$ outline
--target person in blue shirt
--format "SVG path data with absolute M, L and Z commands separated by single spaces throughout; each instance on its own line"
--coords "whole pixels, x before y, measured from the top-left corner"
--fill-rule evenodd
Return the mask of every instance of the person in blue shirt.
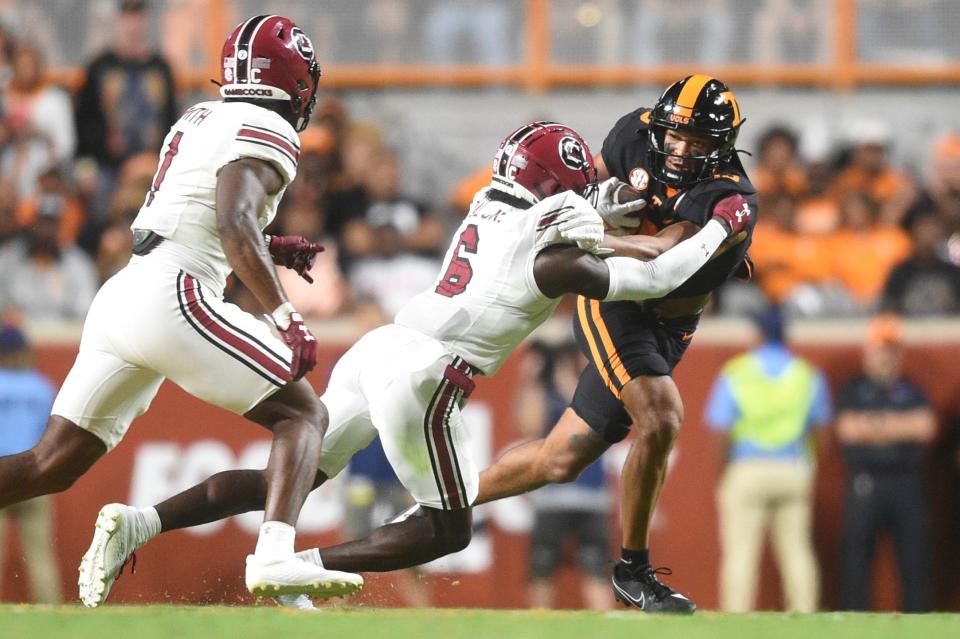
M 45 428 L 53 401 L 55 390 L 50 380 L 32 368 L 32 352 L 23 334 L 16 327 L 0 325 L 0 430 L 0 456 L 16 454 L 32 448 L 39 440 Z M 44 496 L 14 505 L 0 511 L 0 575 L 3 574 L 2 564 L 7 546 L 4 539 L 8 523 L 16 523 L 19 528 L 20 545 L 24 553 L 29 574 L 33 601 L 40 603 L 57 603 L 61 601 L 60 580 L 52 533 L 52 509 L 49 497 Z
M 720 600 L 723 611 L 738 612 L 753 610 L 759 573 L 759 559 L 768 528 L 772 533 L 773 550 L 781 573 L 786 607 L 789 611 L 811 612 L 817 609 L 819 594 L 819 573 L 812 543 L 812 498 L 815 446 L 811 435 L 831 422 L 832 410 L 828 387 L 823 374 L 808 362 L 792 353 L 785 344 L 784 319 L 779 309 L 773 306 L 754 318 L 762 336 L 761 345 L 728 361 L 722 368 L 707 403 L 705 421 L 710 428 L 723 435 L 724 469 L 718 492 L 721 549 Z

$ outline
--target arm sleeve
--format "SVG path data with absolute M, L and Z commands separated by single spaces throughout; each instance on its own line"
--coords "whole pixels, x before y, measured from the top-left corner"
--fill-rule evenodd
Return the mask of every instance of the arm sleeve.
M 263 109 L 251 110 L 245 116 L 231 142 L 231 154 L 236 159 L 248 157 L 264 160 L 275 167 L 284 180 L 284 187 L 295 179 L 300 153 L 300 146 L 295 131 L 278 116 Z M 286 128 L 281 128 L 278 124 L 285 124 Z
M 706 405 L 704 417 L 706 423 L 710 429 L 719 432 L 726 432 L 730 430 L 739 415 L 739 411 L 728 378 L 722 373 L 715 381 Z
M 646 262 L 626 257 L 613 257 L 605 260 L 609 270 L 610 284 L 605 301 L 650 299 L 664 296 L 679 286 L 695 273 L 707 262 L 727 236 L 725 228 L 719 221 L 711 220 L 701 231 L 654 259 Z

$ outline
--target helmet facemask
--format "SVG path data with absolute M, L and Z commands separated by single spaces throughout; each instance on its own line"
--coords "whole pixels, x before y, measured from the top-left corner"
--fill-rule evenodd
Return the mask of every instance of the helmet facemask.
M 297 118 L 294 127 L 297 132 L 302 132 L 307 126 L 311 117 L 317 101 L 316 95 L 321 74 L 321 70 L 319 64 L 314 60 L 309 61 L 309 71 L 310 75 L 313 80 L 313 87 L 305 106 L 303 97 L 299 94 L 294 96 L 291 100 L 291 108 L 294 114 Z M 301 79 L 298 83 L 298 89 L 305 92 L 308 88 Z

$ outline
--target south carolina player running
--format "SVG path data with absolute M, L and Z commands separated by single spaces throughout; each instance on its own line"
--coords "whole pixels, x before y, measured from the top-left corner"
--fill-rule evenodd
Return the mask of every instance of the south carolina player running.
M 146 411 L 164 379 L 170 379 L 192 395 L 243 416 L 274 431 L 274 441 L 266 474 L 265 518 L 255 553 L 247 559 L 247 586 L 254 594 L 309 591 L 325 596 L 353 592 L 363 584 L 360 576 L 324 570 L 294 557 L 294 525 L 311 485 L 327 421 L 326 411 L 303 375 L 316 364 L 316 342 L 284 295 L 271 260 L 304 271 L 320 248 L 298 238 L 264 238 L 261 229 L 273 219 L 281 196 L 297 171 L 298 135 L 310 117 L 320 72 L 310 41 L 294 23 L 282 17 L 261 15 L 239 24 L 224 44 L 222 102 L 203 102 L 186 111 L 166 136 L 155 178 L 134 224 L 135 254 L 128 265 L 101 287 L 87 315 L 78 355 L 56 399 L 46 431 L 37 446 L 25 453 L 0 459 L 0 508 L 39 495 L 65 490 L 123 438 L 133 420 Z M 90 607 L 102 603 L 127 556 L 117 549 L 119 531 L 134 524 L 150 529 L 160 525 L 131 508 L 110 505 L 100 511 L 92 544 L 82 561 L 79 584 L 81 601 Z M 222 299 L 224 283 L 232 269 L 271 313 L 282 341 L 265 324 Z
M 578 293 L 594 299 L 635 300 L 665 295 L 703 265 L 730 233 L 739 233 L 747 221 L 721 211 L 697 235 L 648 263 L 624 255 L 601 259 L 593 253 L 633 253 L 634 238 L 613 238 L 602 247 L 602 218 L 582 195 L 594 193 L 595 167 L 586 145 L 574 130 L 556 123 L 535 122 L 518 129 L 503 141 L 495 157 L 491 187 L 478 192 L 447 253 L 444 268 L 433 288 L 415 297 L 397 316 L 394 323 L 366 334 L 338 361 L 322 400 L 329 409 L 331 424 L 324 441 L 318 484 L 340 472 L 355 452 L 365 447 L 379 433 L 383 448 L 397 475 L 421 507 L 421 515 L 382 527 L 364 538 L 319 551 L 315 549 L 299 554 L 322 566 L 355 571 L 388 571 L 419 564 L 464 548 L 471 537 L 471 507 L 478 493 L 478 471 L 471 457 L 470 435 L 461 420 L 461 406 L 474 388 L 474 375 L 494 375 L 516 346 L 552 313 L 564 293 Z M 262 471 L 226 471 L 144 512 L 159 519 L 163 531 L 199 524 L 262 507 L 266 484 Z M 147 541 L 157 530 L 130 529 L 129 551 Z

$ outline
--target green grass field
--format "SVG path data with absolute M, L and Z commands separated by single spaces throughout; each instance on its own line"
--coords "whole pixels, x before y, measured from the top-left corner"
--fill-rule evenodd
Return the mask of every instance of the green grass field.
M 61 637 L 72 639 L 212 639 L 334 639 L 360 637 L 400 639 L 454 638 L 485 639 L 539 638 L 554 639 L 642 639 L 746 639 L 759 638 L 792 639 L 858 638 L 877 639 L 916 637 L 935 639 L 960 636 L 960 615 L 937 614 L 921 615 L 828 613 L 813 615 L 790 615 L 774 613 L 735 615 L 706 612 L 685 618 L 642 615 L 627 610 L 602 613 L 579 611 L 526 611 L 427 609 L 329 608 L 320 613 L 293 613 L 270 607 L 107 606 L 93 611 L 77 606 L 54 606 L 0 605 L 0 638 L 27 639 Z

